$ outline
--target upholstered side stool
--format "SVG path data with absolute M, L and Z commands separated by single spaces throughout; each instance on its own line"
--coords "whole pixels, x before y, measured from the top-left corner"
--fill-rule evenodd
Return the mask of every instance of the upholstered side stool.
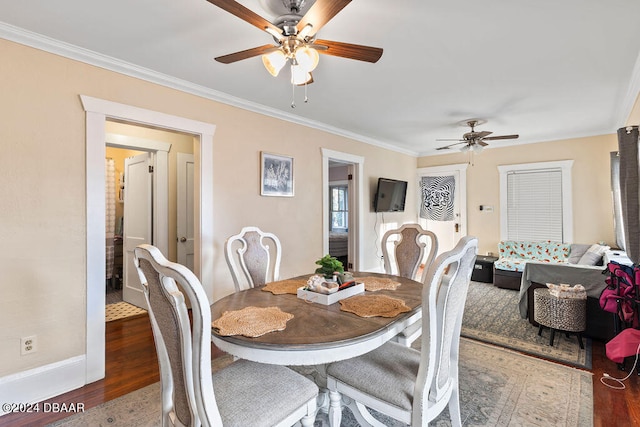
M 547 327 L 551 329 L 549 345 L 553 346 L 556 331 L 562 331 L 568 333 L 576 333 L 580 347 L 584 348 L 582 337 L 582 333 L 586 328 L 586 298 L 559 298 L 551 294 L 548 288 L 539 288 L 534 290 L 534 319 L 539 325 L 538 335 L 541 336 L 543 327 Z

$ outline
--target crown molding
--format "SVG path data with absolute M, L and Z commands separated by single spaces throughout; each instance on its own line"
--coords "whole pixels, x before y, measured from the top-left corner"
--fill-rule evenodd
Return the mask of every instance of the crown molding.
M 415 151 L 400 148 L 389 142 L 382 141 L 323 123 L 293 115 L 276 109 L 252 102 L 221 92 L 139 66 L 71 44 L 64 42 L 2 22 L 0 22 L 0 37 L 4 39 L 91 65 L 156 84 L 260 114 L 309 127 L 392 151 L 415 157 L 419 154 Z

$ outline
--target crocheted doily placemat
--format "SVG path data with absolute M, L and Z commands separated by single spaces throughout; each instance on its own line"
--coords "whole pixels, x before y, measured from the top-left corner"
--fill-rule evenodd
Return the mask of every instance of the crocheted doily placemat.
M 228 311 L 224 312 L 222 316 L 216 320 L 212 322 L 212 326 L 217 329 L 219 334 L 224 336 L 237 335 L 242 335 L 248 337 L 258 337 L 270 332 L 285 330 L 287 321 L 294 317 L 292 314 L 281 311 L 279 307 L 272 307 L 260 308 L 251 306 L 240 310 Z
M 401 283 L 388 278 L 370 277 L 367 276 L 354 279 L 358 282 L 363 282 L 365 285 L 365 290 L 374 292 L 380 290 L 395 290 Z
M 306 285 L 307 283 L 307 279 L 288 279 L 285 280 L 267 283 L 266 285 L 262 287 L 262 291 L 268 291 L 276 295 L 281 294 L 297 294 L 297 289 Z
M 394 317 L 401 313 L 411 311 L 411 308 L 407 306 L 403 300 L 383 295 L 359 295 L 340 301 L 342 311 L 350 312 L 362 317 Z

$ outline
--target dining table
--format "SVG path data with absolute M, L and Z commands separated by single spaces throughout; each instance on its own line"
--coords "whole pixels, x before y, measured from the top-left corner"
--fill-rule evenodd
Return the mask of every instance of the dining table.
M 352 272 L 356 282 L 365 283 L 364 300 L 373 302 L 390 299 L 399 300 L 404 304 L 404 311 L 396 313 L 360 314 L 344 310 L 346 302 L 354 296 L 326 306 L 309 298 L 300 298 L 294 293 L 278 293 L 267 289 L 277 289 L 279 282 L 273 282 L 270 286 L 253 288 L 239 291 L 222 298 L 211 305 L 212 325 L 218 320 L 239 313 L 242 309 L 259 310 L 275 310 L 278 315 L 287 317 L 282 330 L 274 330 L 258 336 L 247 336 L 241 333 L 231 333 L 212 326 L 212 341 L 217 348 L 236 357 L 262 363 L 295 366 L 304 366 L 325 364 L 362 355 L 380 346 L 394 337 L 408 326 L 421 319 L 422 283 L 399 276 L 367 272 Z M 312 273 L 280 282 L 303 286 Z M 395 284 L 387 287 L 372 286 L 381 282 Z

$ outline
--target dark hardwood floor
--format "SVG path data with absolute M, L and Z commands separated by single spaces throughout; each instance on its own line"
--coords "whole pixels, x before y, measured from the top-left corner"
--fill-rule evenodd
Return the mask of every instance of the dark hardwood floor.
M 47 400 L 48 403 L 82 403 L 88 409 L 138 389 L 159 381 L 158 367 L 150 324 L 147 314 L 138 317 L 109 322 L 106 327 L 106 375 L 104 379 L 57 397 Z M 605 372 L 615 377 L 624 377 L 628 373 L 617 370 L 617 365 L 606 358 L 604 343 L 594 342 L 593 349 L 593 369 L 594 427 L 606 427 L 610 426 L 623 427 L 640 426 L 640 377 L 634 373 L 625 383 L 627 389 L 619 390 L 610 389 L 601 383 L 600 379 Z M 0 417 L 0 427 L 42 426 L 66 417 L 69 414 L 56 414 L 39 412 L 35 414 L 10 414 Z M 213 358 L 221 352 L 212 347 Z

